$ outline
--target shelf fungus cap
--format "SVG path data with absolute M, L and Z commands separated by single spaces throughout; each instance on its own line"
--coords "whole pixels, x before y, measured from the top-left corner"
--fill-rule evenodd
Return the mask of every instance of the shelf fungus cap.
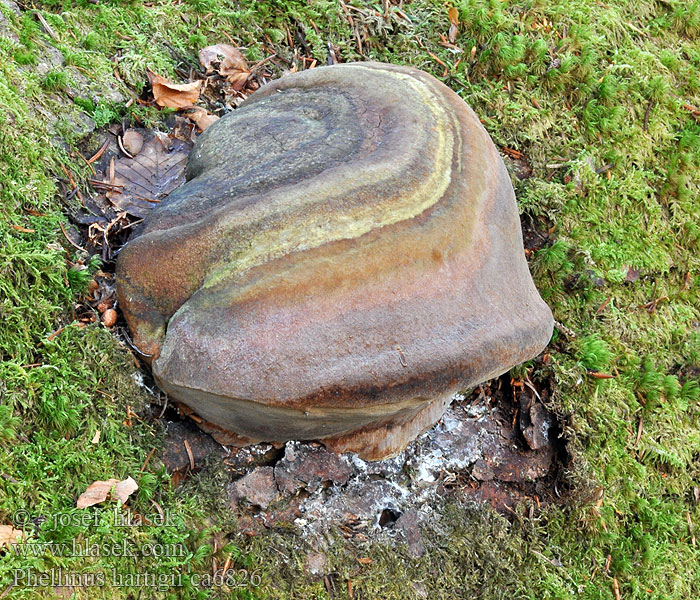
M 519 218 L 510 179 L 497 150 L 472 110 L 451 90 L 421 70 L 379 63 L 358 63 L 313 69 L 281 78 L 260 89 L 201 135 L 188 161 L 187 180 L 150 214 L 139 233 L 123 248 L 117 267 L 118 297 L 137 348 L 150 358 L 154 375 L 161 388 L 214 425 L 254 441 L 319 440 L 335 451 L 355 451 L 367 460 L 394 455 L 442 416 L 454 393 L 498 375 L 541 352 L 552 334 L 552 314 L 535 289 L 524 255 Z

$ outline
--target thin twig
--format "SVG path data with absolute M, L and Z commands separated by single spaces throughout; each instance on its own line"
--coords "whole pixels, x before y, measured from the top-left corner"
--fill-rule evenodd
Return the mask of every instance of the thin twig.
M 195 470 L 195 463 L 192 451 L 189 442 L 185 438 L 184 443 L 184 445 L 189 458 L 190 466 L 191 470 Z
M 96 161 L 100 159 L 109 146 L 110 142 L 109 138 L 103 144 L 97 151 L 87 162 L 91 164 Z
M 66 231 L 62 223 L 59 222 L 59 226 L 64 236 L 69 243 L 77 249 L 87 253 L 87 250 L 86 250 L 71 240 Z
M 156 449 L 155 447 L 151 449 L 140 469 L 140 472 L 144 472 L 144 471 L 146 467 L 153 455 Z
M 50 26 L 43 16 L 40 11 L 36 11 L 36 15 L 42 26 L 48 35 L 53 39 L 59 43 L 60 39 Z

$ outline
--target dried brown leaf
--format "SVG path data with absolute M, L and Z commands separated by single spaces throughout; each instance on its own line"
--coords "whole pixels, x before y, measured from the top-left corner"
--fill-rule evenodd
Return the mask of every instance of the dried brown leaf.
M 117 315 L 115 309 L 107 309 L 102 316 L 102 320 L 105 326 L 109 328 L 113 327 L 116 323 L 117 319 Z
M 451 24 L 455 26 L 456 27 L 458 27 L 459 23 L 459 13 L 457 8 L 455 7 L 450 7 L 448 12 L 448 16 Z
M 454 44 L 457 36 L 459 23 L 459 13 L 456 7 L 450 7 L 448 13 L 450 24 L 448 32 L 448 36 L 450 43 Z
M 187 112 L 186 115 L 191 121 L 195 123 L 202 132 L 219 119 L 219 117 L 209 113 L 204 109 L 196 106 L 195 109 Z
M 0 548 L 6 546 L 10 546 L 17 543 L 23 535 L 23 531 L 16 529 L 11 525 L 0 525 Z
M 235 72 L 229 75 L 228 79 L 231 84 L 232 88 L 236 91 L 241 91 L 245 86 L 248 80 L 250 73 L 241 71 Z
M 157 139 L 163 147 L 164 149 L 168 150 L 170 147 L 171 140 L 169 136 L 165 133 L 160 131 L 154 131 L 154 139 Z
M 202 81 L 197 81 L 184 84 L 174 84 L 163 77 L 148 70 L 148 77 L 151 84 L 155 102 L 160 106 L 178 109 L 191 106 L 198 100 L 201 91 Z
M 456 40 L 456 37 L 458 32 L 458 28 L 455 24 L 451 24 L 449 29 L 448 32 L 448 36 L 450 43 L 454 44 Z
M 112 183 L 119 187 L 108 191 L 106 195 L 117 211 L 125 212 L 142 219 L 168 194 L 185 182 L 184 171 L 190 146 L 176 141 L 176 148 L 171 151 L 155 136 L 143 146 L 139 154 L 133 158 L 120 158 L 114 162 L 114 175 Z
M 85 508 L 105 501 L 109 497 L 120 500 L 122 504 L 126 502 L 131 494 L 139 488 L 137 484 L 130 476 L 126 479 L 121 481 L 117 479 L 110 479 L 102 481 L 94 481 L 79 497 L 76 504 L 77 508 Z
M 132 156 L 136 156 L 141 151 L 144 142 L 143 137 L 139 132 L 133 129 L 129 129 L 124 132 L 122 139 L 123 145 L 127 152 L 129 152 Z
M 127 501 L 131 494 L 132 494 L 138 489 L 138 485 L 132 477 L 128 477 L 128 478 L 117 483 L 115 487 L 113 496 L 111 497 L 118 499 L 123 505 Z
M 85 508 L 105 501 L 109 495 L 111 490 L 120 480 L 115 479 L 109 479 L 105 481 L 94 481 L 79 497 L 76 504 L 77 508 Z
M 225 44 L 219 44 L 206 47 L 200 50 L 199 55 L 200 62 L 208 74 L 217 70 L 224 77 L 239 71 L 248 71 L 247 62 L 239 50 L 231 45 Z
M 635 282 L 640 279 L 641 271 L 634 268 L 630 266 L 628 266 L 626 275 L 625 280 L 628 282 Z

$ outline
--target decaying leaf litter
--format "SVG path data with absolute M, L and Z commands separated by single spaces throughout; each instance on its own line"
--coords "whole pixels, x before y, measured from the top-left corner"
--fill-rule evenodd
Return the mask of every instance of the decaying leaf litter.
M 112 126 L 107 130 L 103 144 L 90 158 L 82 157 L 94 173 L 89 179 L 91 192 L 79 189 L 72 174 L 66 171 L 66 179 L 62 182 L 66 191 L 64 199 L 66 203 L 77 197 L 81 208 L 77 212 L 68 204 L 69 217 L 73 223 L 87 229 L 81 242 L 68 237 L 70 242 L 92 254 L 99 252 L 103 261 L 111 262 L 134 228 L 162 199 L 184 182 L 184 173 L 187 157 L 198 135 L 272 77 L 263 64 L 249 66 L 239 49 L 229 44 L 220 44 L 203 48 L 200 52 L 200 71 L 190 69 L 191 81 L 175 83 L 151 71 L 147 74 L 152 91 L 145 97 L 136 99 L 139 103 L 178 111 L 166 121 L 170 126 L 169 132 L 151 131 L 140 127 Z
M 251 65 L 238 48 L 230 44 L 221 43 L 202 48 L 199 53 L 199 65 L 193 65 L 183 56 L 180 64 L 189 65 L 189 70 L 175 69 L 186 81 L 174 82 L 150 70 L 147 74 L 150 90 L 134 100 L 140 104 L 175 111 L 166 118 L 167 131 L 153 130 L 123 122 L 112 126 L 103 132 L 100 146 L 90 157 L 80 156 L 91 173 L 87 180 L 90 188 L 82 190 L 72 173 L 63 166 L 65 179 L 59 180 L 68 217 L 78 230 L 63 231 L 64 238 L 82 254 L 73 268 L 82 269 L 87 268 L 88 256 L 98 253 L 104 265 L 90 283 L 84 303 L 79 303 L 75 310 L 76 320 L 81 326 L 99 319 L 108 329 L 118 325 L 119 319 L 113 270 L 116 257 L 133 232 L 153 208 L 184 182 L 187 158 L 198 135 L 227 112 L 231 111 L 275 74 L 297 70 L 297 60 L 289 67 L 288 61 L 278 60 L 274 53 Z M 317 63 L 301 60 L 299 64 L 313 68 Z M 120 325 L 119 332 L 129 342 L 126 329 Z
M 93 482 L 77 499 L 76 506 L 79 509 L 86 508 L 104 502 L 109 498 L 117 500 L 122 504 L 126 503 L 131 495 L 138 489 L 138 485 L 132 477 L 128 477 L 123 480 L 114 479 L 102 480 Z
M 109 328 L 118 324 L 113 273 L 114 260 L 134 230 L 155 206 L 183 182 L 187 158 L 197 136 L 224 114 L 230 111 L 273 76 L 316 66 L 317 62 L 309 57 L 310 49 L 305 43 L 296 48 L 293 62 L 280 58 L 273 52 L 251 65 L 238 48 L 230 44 L 221 43 L 202 48 L 199 53 L 199 64 L 195 65 L 185 57 L 178 56 L 181 66 L 175 69 L 185 82 L 173 82 L 152 71 L 147 73 L 151 91 L 136 99 L 138 103 L 176 111 L 166 119 L 169 131 L 154 131 L 124 123 L 112 126 L 105 131 L 102 145 L 88 158 L 81 156 L 93 175 L 89 178 L 90 190 L 81 190 L 72 174 L 65 169 L 66 179 L 59 181 L 64 190 L 64 201 L 69 220 L 79 228 L 78 232 L 63 232 L 69 243 L 86 254 L 99 254 L 104 264 L 91 284 L 85 304 L 76 306 L 76 317 L 79 323 L 89 323 L 99 318 Z M 338 51 L 331 46 L 329 50 L 329 64 L 337 62 Z M 128 341 L 126 329 L 119 329 Z M 85 268 L 83 260 L 76 268 Z
M 148 77 L 151 89 L 135 101 L 141 104 L 177 111 L 167 118 L 168 131 L 151 130 L 138 126 L 114 125 L 102 132 L 99 148 L 88 157 L 80 155 L 90 172 L 87 188 L 78 184 L 79 179 L 63 166 L 65 179 L 59 180 L 68 218 L 78 228 L 62 229 L 65 239 L 81 253 L 73 268 L 85 269 L 91 255 L 98 254 L 103 262 L 103 267 L 90 283 L 84 302 L 76 306 L 75 317 L 80 326 L 100 319 L 107 328 L 115 327 L 118 321 L 113 271 L 114 260 L 134 230 L 157 204 L 185 181 L 184 174 L 188 155 L 198 135 L 219 118 L 215 112 L 223 114 L 234 107 L 267 80 L 272 75 L 264 68 L 251 71 L 239 50 L 231 45 L 221 44 L 201 49 L 200 71 L 191 70 L 192 81 L 174 83 L 149 70 Z M 126 330 L 120 329 L 128 341 Z

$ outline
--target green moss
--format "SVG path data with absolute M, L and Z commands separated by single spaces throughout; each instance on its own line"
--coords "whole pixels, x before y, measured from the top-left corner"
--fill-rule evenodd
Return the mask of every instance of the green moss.
M 18 65 L 33 65 L 37 63 L 37 58 L 33 52 L 27 49 L 19 49 L 14 52 L 14 58 Z
M 57 91 L 66 88 L 68 84 L 68 75 L 64 71 L 56 70 L 52 70 L 45 75 L 42 84 L 47 91 Z
M 298 51 L 301 37 L 319 63 L 325 64 L 330 42 L 344 61 L 371 59 L 407 64 L 428 70 L 458 92 L 474 108 L 497 145 L 524 152 L 533 175 L 514 182 L 519 205 L 554 238 L 533 257 L 532 266 L 537 285 L 559 321 L 576 332 L 576 338 L 555 333 L 549 365 L 537 367 L 529 376 L 555 381 L 554 406 L 568 417 L 566 433 L 572 460 L 569 485 L 580 492 L 565 505 L 507 524 L 497 517 L 456 503 L 427 535 L 427 555 L 418 561 L 375 543 L 361 549 L 374 563 L 359 567 L 356 547 L 337 538 L 330 550 L 336 597 L 349 597 L 347 580 L 352 581 L 355 597 L 427 597 L 614 598 L 613 576 L 624 599 L 693 598 L 700 595 L 699 549 L 692 541 L 688 522 L 700 523 L 695 491 L 700 485 L 700 390 L 697 367 L 700 362 L 700 204 L 700 127 L 694 107 L 700 106 L 700 3 L 679 1 L 554 2 L 459 0 L 458 51 L 440 43 L 449 26 L 446 4 L 424 0 L 403 3 L 403 10 L 358 0 L 350 7 L 353 25 L 338 4 L 330 1 L 212 2 L 100 3 L 59 1 L 39 2 L 69 65 L 40 77 L 31 67 L 53 43 L 30 10 L 9 18 L 20 40 L 0 42 L 0 236 L 0 465 L 18 484 L 0 478 L 0 524 L 24 507 L 37 514 L 71 510 L 77 496 L 93 479 L 134 475 L 142 486 L 134 505 L 149 513 L 152 499 L 177 515 L 177 527 L 126 533 L 146 539 L 169 539 L 186 544 L 193 570 L 210 569 L 203 509 L 222 518 L 218 527 L 227 532 L 236 529 L 215 493 L 223 482 L 215 472 L 195 478 L 180 492 L 171 491 L 156 457 L 142 474 L 140 464 L 160 439 L 157 431 L 140 421 L 124 427 L 126 406 L 148 401 L 133 380 L 130 355 L 99 327 L 76 328 L 71 310 L 90 270 L 75 271 L 73 247 L 64 248 L 58 224 L 62 218 L 55 180 L 66 163 L 80 179 L 88 171 L 52 142 L 53 126 L 42 121 L 37 107 L 56 112 L 73 68 L 95 81 L 95 90 L 74 102 L 101 126 L 127 118 L 154 127 L 163 117 L 154 107 L 112 104 L 100 97 L 100 90 L 115 82 L 114 71 L 138 95 L 146 89 L 146 68 L 176 79 L 181 60 L 196 66 L 198 47 L 234 38 L 252 61 L 275 52 L 293 65 L 296 52 L 286 44 L 288 30 Z M 303 575 L 304 546 L 288 530 L 248 541 L 245 553 L 229 547 L 241 567 L 259 565 L 265 573 L 264 587 L 239 591 L 239 597 L 327 597 L 325 585 Z M 40 530 L 37 540 L 69 539 L 74 530 Z M 181 560 L 148 563 L 160 573 L 184 568 Z M 85 535 L 118 539 L 120 534 L 106 525 Z M 19 559 L 12 558 L 0 567 L 3 585 Z M 614 379 L 592 379 L 585 371 L 609 372 Z M 104 441 L 95 448 L 88 442 L 99 428 Z M 44 569 L 58 561 L 43 558 L 31 564 Z M 131 568 L 126 562 L 109 561 L 97 566 Z M 127 597 L 128 590 L 109 589 L 108 597 Z M 189 586 L 175 595 L 193 597 Z M 33 217 L 25 207 L 47 215 Z

